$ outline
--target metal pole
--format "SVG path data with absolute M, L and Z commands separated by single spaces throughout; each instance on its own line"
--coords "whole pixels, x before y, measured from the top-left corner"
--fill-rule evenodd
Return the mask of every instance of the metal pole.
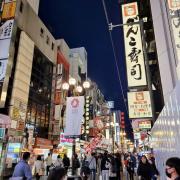
M 151 104 L 152 112 L 152 121 L 155 122 L 155 112 L 154 101 L 153 96 L 152 83 L 150 73 L 149 63 L 147 54 L 146 45 L 145 37 L 144 35 L 143 20 L 139 20 L 138 22 L 128 23 L 113 25 L 111 22 L 109 25 L 109 30 L 111 31 L 114 29 L 112 28 L 118 27 L 122 27 L 128 25 L 134 25 L 139 24 L 140 26 L 142 40 L 143 54 L 144 52 L 145 64 L 146 71 L 147 81 L 148 89 L 150 93 Z
M 73 137 L 73 141 L 72 152 L 72 175 L 75 175 L 76 172 L 75 171 L 74 160 L 76 152 L 76 139 L 77 138 Z

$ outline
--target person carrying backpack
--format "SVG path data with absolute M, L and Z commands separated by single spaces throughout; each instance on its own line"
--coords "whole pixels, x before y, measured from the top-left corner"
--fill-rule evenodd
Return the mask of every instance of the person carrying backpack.
M 72 163 L 73 171 L 73 175 L 76 175 L 77 173 L 78 168 L 80 168 L 80 163 L 78 157 L 78 155 L 76 154 L 74 154 Z
M 82 165 L 81 169 L 80 174 L 83 178 L 85 180 L 87 180 L 89 177 L 91 173 L 91 171 L 89 167 L 89 163 L 86 156 L 85 156 L 83 160 L 82 161 Z
M 90 157 L 88 159 L 89 167 L 91 174 L 91 180 L 95 180 L 96 178 L 96 160 L 95 155 L 93 152 Z
M 68 171 L 70 164 L 70 159 L 66 156 L 68 155 L 64 154 L 63 161 L 64 169 L 65 167 L 66 171 Z
M 110 161 L 108 157 L 108 152 L 106 151 L 103 156 L 101 163 L 102 178 L 102 180 L 109 180 L 109 175 Z

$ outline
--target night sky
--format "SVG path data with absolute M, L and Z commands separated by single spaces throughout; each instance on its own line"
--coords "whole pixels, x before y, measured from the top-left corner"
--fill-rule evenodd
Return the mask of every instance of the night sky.
M 124 104 L 116 67 L 115 60 L 113 53 L 113 49 L 111 44 L 110 37 L 102 2 L 101 0 L 40 0 L 40 7 L 39 14 L 41 18 L 56 39 L 63 38 L 66 42 L 70 48 L 85 47 L 88 54 L 88 77 L 89 77 L 98 84 L 98 86 L 102 92 L 105 96 L 106 100 L 110 100 L 115 101 L 115 109 L 121 110 L 126 112 L 127 129 L 131 128 L 130 127 L 128 122 L 126 109 Z M 127 81 L 125 67 L 124 46 L 123 33 L 121 28 L 117 28 L 112 31 L 112 35 L 116 54 L 123 88 L 125 96 L 127 95 Z M 108 15 L 109 19 L 113 24 L 117 24 L 121 23 L 121 10 L 117 0 L 105 0 Z

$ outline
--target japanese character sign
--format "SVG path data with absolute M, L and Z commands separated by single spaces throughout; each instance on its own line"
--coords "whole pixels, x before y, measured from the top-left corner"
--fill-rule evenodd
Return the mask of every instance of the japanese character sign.
M 130 24 L 128 25 L 124 25 L 124 34 L 126 61 L 127 74 L 128 82 L 128 86 L 131 87 L 143 86 L 147 85 L 146 76 L 145 66 L 144 61 L 144 57 L 142 45 L 142 41 L 141 34 L 140 25 L 138 24 L 132 24 L 139 21 L 137 3 L 135 2 L 131 3 L 122 5 L 123 21 L 124 24 Z
M 129 114 L 129 118 L 148 118 L 152 117 L 152 111 L 150 97 L 149 91 L 141 91 L 139 92 L 129 92 L 128 95 L 128 100 Z
M 177 55 L 178 60 L 180 63 L 180 1 L 178 0 L 170 0 L 168 1 L 169 9 L 170 19 L 171 21 L 173 33 L 175 44 Z

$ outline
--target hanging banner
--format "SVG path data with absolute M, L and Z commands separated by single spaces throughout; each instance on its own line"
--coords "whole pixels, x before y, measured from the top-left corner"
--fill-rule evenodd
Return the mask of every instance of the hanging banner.
M 11 1 L 13 2 L 4 3 L 2 15 L 2 19 L 4 20 L 5 19 L 11 19 L 15 17 L 16 6 L 16 2 L 14 1 L 15 2 Z
M 142 91 L 140 92 L 129 92 L 128 95 L 128 100 L 129 114 L 129 118 L 143 118 L 152 117 L 152 111 L 150 97 L 149 91 Z
M 9 51 L 11 39 L 13 28 L 14 20 L 8 20 L 2 24 L 0 28 L 0 98 L 1 104 L 3 101 L 1 100 L 5 97 L 2 96 L 2 89 L 5 94 L 6 94 L 5 90 L 3 88 L 4 81 L 6 76 L 6 73 L 8 65 Z M 5 104 L 1 105 L 3 107 L 4 105 Z
M 14 21 L 15 20 L 7 20 L 0 28 L 0 40 L 5 39 L 11 38 L 12 32 Z
M 176 0 L 168 0 L 169 9 L 170 19 L 172 27 L 175 45 L 177 54 L 178 62 L 179 64 L 180 62 L 180 1 Z
M 81 127 L 81 123 L 83 119 L 84 109 L 84 96 L 79 96 L 75 97 L 67 97 L 66 117 L 66 123 L 64 135 L 66 136 L 73 137 L 78 137 L 80 135 Z
M 127 75 L 128 83 L 128 87 L 134 87 L 143 86 L 147 85 L 146 75 L 143 50 L 140 26 L 139 24 L 134 24 L 132 25 L 125 25 L 123 26 L 124 32 L 124 39 L 125 47 L 126 61 Z M 139 20 L 138 14 L 138 10 L 137 1 L 132 3 L 122 5 L 122 10 L 123 22 L 124 24 L 138 22 Z

